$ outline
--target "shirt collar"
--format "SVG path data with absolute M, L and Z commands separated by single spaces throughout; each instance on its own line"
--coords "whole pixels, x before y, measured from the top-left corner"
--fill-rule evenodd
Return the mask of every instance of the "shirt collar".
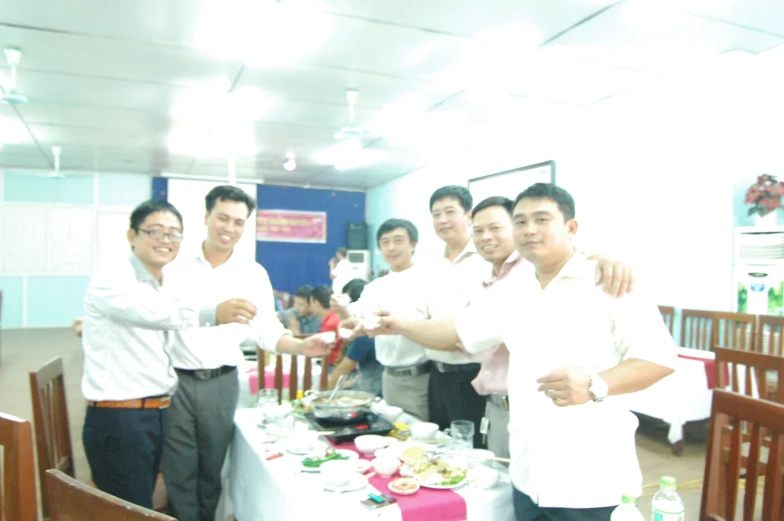
M 490 276 L 486 279 L 483 282 L 484 287 L 488 287 L 497 281 L 505 278 L 512 269 L 523 260 L 516 249 L 506 260 L 501 267 L 499 275 L 497 277 L 492 265 L 490 269 Z
M 211 264 L 206 258 L 204 254 L 203 247 L 203 242 L 198 249 L 196 255 L 194 259 L 212 268 Z M 227 260 L 219 266 L 227 265 L 231 264 L 235 258 L 236 249 L 233 249 L 231 254 Z
M 158 281 L 149 271 L 135 254 L 131 252 L 130 261 L 132 266 L 134 270 L 137 280 L 141 282 L 154 283 L 152 284 L 158 285 Z
M 466 245 L 459 255 L 455 259 L 454 261 L 449 261 L 448 256 L 448 249 L 449 248 L 445 247 L 443 255 L 441 261 L 447 263 L 454 265 L 459 263 L 474 254 L 477 254 L 477 250 L 473 240 L 469 239 L 468 243 Z

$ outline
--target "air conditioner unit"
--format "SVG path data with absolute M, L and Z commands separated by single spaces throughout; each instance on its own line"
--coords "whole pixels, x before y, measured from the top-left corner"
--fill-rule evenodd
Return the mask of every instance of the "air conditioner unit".
M 371 258 L 369 250 L 348 250 L 347 253 L 346 258 L 351 264 L 353 272 L 352 278 L 359 278 L 368 281 L 370 280 Z

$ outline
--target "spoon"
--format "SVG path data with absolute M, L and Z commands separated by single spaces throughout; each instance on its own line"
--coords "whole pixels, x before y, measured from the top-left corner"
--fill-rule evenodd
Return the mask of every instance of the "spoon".
M 333 403 L 332 402 L 336 394 L 340 388 L 347 375 L 343 373 L 339 378 L 334 388 L 327 401 L 327 404 Z

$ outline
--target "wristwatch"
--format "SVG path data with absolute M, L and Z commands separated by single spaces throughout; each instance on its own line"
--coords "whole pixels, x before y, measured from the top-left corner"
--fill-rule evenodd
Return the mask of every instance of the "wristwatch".
M 608 384 L 597 374 L 595 373 L 591 375 L 590 381 L 589 392 L 591 395 L 594 402 L 602 402 L 608 395 Z

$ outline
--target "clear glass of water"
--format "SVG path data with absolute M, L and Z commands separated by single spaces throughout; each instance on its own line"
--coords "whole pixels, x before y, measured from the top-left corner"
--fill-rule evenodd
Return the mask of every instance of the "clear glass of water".
M 259 389 L 257 396 L 257 406 L 264 417 L 262 420 L 263 422 L 266 417 L 271 416 L 270 412 L 278 406 L 278 391 L 274 389 Z
M 450 428 L 445 431 L 452 439 L 452 449 L 458 451 L 469 450 L 473 449 L 475 426 L 473 422 L 469 420 L 457 420 L 450 423 Z

